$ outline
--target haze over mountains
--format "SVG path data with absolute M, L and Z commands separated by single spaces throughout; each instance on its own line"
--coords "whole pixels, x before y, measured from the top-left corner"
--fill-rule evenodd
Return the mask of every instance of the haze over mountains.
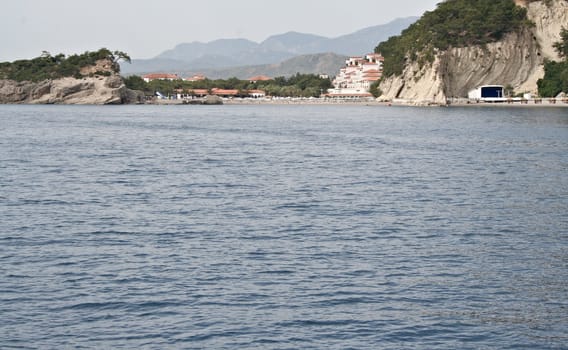
M 291 32 L 271 36 L 259 44 L 246 39 L 221 39 L 206 43 L 196 42 L 179 44 L 175 48 L 166 51 L 151 59 L 133 60 L 131 64 L 122 64 L 123 74 L 142 74 L 152 72 L 163 72 L 176 73 L 184 76 L 201 73 L 211 78 L 226 78 L 231 77 L 244 78 L 254 75 L 263 74 L 271 76 L 291 75 L 297 73 L 321 73 L 334 75 L 343 64 L 346 56 L 359 55 L 372 52 L 378 43 L 398 34 L 415 21 L 418 17 L 408 17 L 394 20 L 386 24 L 369 27 L 347 35 L 331 38 L 310 34 Z

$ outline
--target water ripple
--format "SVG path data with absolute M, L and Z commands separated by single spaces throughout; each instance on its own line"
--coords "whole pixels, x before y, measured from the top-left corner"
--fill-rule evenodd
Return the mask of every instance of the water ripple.
M 42 349 L 46 348 L 329 349 L 566 349 L 568 323 L 568 221 L 565 214 L 568 208 L 568 121 L 564 109 L 453 108 L 443 109 L 387 108 L 356 106 L 205 106 L 181 108 L 146 106 L 99 107 L 57 106 L 0 106 L 0 348 Z

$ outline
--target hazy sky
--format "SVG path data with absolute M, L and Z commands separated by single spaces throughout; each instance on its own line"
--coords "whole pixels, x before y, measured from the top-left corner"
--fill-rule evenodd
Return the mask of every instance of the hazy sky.
M 102 47 L 114 50 L 121 50 L 130 54 L 132 58 L 150 58 L 183 42 L 201 41 L 205 42 L 221 38 L 244 38 L 259 42 L 274 34 L 296 31 L 332 37 L 350 33 L 366 27 L 386 23 L 395 18 L 420 15 L 425 11 L 434 9 L 439 0 L 366 0 L 348 1 L 326 0 L 214 0 L 210 1 L 172 0 L 98 0 L 94 1 L 78 0 L 6 0 L 1 5 L 0 24 L 0 61 L 11 61 L 17 59 L 38 57 L 44 49 L 54 54 L 61 53 L 66 54 L 97 50 Z

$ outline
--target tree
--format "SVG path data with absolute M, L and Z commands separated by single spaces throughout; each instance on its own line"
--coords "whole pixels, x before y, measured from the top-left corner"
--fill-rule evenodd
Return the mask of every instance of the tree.
M 555 43 L 554 47 L 558 52 L 560 56 L 564 58 L 563 62 L 546 61 L 544 66 L 545 70 L 545 74 L 544 78 L 538 80 L 537 84 L 539 95 L 545 97 L 555 97 L 561 92 L 568 92 L 568 29 L 563 27 L 560 34 L 561 38 L 561 41 Z
M 120 51 L 114 51 L 113 54 L 113 62 L 117 63 L 121 60 L 122 60 L 128 63 L 131 63 L 131 59 L 129 55 L 127 53 Z
M 376 98 L 377 98 L 382 95 L 382 91 L 378 88 L 380 84 L 380 81 L 375 81 L 377 82 L 373 82 L 370 87 L 370 93 Z
M 512 97 L 514 93 L 514 88 L 511 84 L 507 84 L 504 89 L 505 95 L 507 97 Z
M 73 55 L 66 57 L 63 53 L 53 56 L 47 51 L 43 51 L 40 56 L 29 60 L 19 60 L 11 63 L 7 62 L 0 65 L 0 77 L 18 81 L 39 81 L 49 79 L 58 79 L 64 77 L 73 77 L 82 78 L 81 68 L 97 65 L 97 61 L 106 59 L 112 61 L 112 71 L 118 74 L 119 70 L 118 61 L 122 60 L 130 62 L 130 58 L 126 53 L 119 51 L 112 52 L 105 48 L 93 52 L 88 51 L 79 55 Z M 109 75 L 113 72 L 101 72 L 105 75 Z
M 539 95 L 543 97 L 554 97 L 558 95 L 561 91 L 568 92 L 568 61 L 562 62 L 547 61 L 545 64 L 545 75 L 543 79 L 539 79 L 537 83 Z
M 246 96 L 249 90 L 256 89 L 264 90 L 270 96 L 316 97 L 330 88 L 332 84 L 329 78 L 325 78 L 312 74 L 297 74 L 288 78 L 282 77 L 267 81 L 262 81 L 252 84 L 247 80 L 242 80 L 235 78 L 211 80 L 207 79 L 198 81 L 186 81 L 178 80 L 174 81 L 162 80 L 154 80 L 148 83 L 144 82 L 142 78 L 135 76 L 130 76 L 125 79 L 125 83 L 130 89 L 146 91 L 146 92 L 159 91 L 165 94 L 172 93 L 176 90 L 181 89 L 195 92 L 196 89 L 207 89 L 210 94 L 213 88 L 230 89 L 239 90 L 239 95 Z
M 126 87 L 132 90 L 137 90 L 147 92 L 153 92 L 149 88 L 147 84 L 140 76 L 133 75 L 128 77 L 124 78 L 124 80 Z
M 566 60 L 568 60 L 568 29 L 563 27 L 560 34 L 561 38 L 561 41 L 557 42 L 552 46 L 557 50 L 558 54 Z

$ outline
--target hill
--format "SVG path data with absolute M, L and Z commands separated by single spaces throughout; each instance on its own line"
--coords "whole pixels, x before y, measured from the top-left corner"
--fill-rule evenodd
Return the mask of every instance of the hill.
M 395 20 L 386 24 L 366 28 L 356 32 L 334 38 L 329 38 L 317 35 L 294 32 L 274 35 L 259 43 L 244 39 L 221 39 L 206 43 L 196 42 L 180 44 L 173 48 L 162 53 L 153 59 L 137 60 L 132 60 L 132 64 L 123 66 L 122 71 L 126 74 L 140 74 L 159 71 L 170 72 L 206 72 L 213 70 L 220 72 L 224 69 L 228 68 L 277 64 L 297 56 L 325 53 L 333 53 L 340 56 L 346 56 L 370 52 L 376 43 L 398 34 L 418 18 L 409 17 Z M 293 73 L 301 71 L 301 67 L 310 63 L 302 63 L 298 59 L 298 70 L 290 69 Z M 267 71 L 259 71 L 260 74 L 270 75 Z M 312 73 L 322 73 L 314 71 Z
M 235 77 L 241 79 L 246 79 L 253 76 L 265 75 L 270 77 L 289 76 L 293 75 L 297 73 L 304 74 L 325 74 L 332 76 L 336 74 L 340 67 L 344 65 L 347 57 L 331 53 L 324 53 L 322 54 L 312 54 L 293 57 L 278 63 L 270 64 L 246 66 L 216 69 L 208 69 L 196 71 L 189 71 L 185 70 L 175 71 L 175 73 L 181 76 L 192 76 L 196 74 L 203 74 L 212 79 L 224 79 L 230 77 Z
M 62 54 L 54 56 L 47 52 L 45 52 L 39 57 L 28 60 L 20 60 L 12 62 L 4 62 L 0 63 L 0 79 L 14 80 L 19 82 L 24 81 L 31 81 L 36 82 L 44 80 L 71 77 L 80 78 L 97 74 L 108 76 L 119 73 L 120 69 L 118 61 L 122 59 L 130 62 L 130 58 L 126 53 L 118 51 L 111 52 L 110 50 L 104 48 L 94 52 L 88 52 L 78 55 L 72 55 L 68 57 Z
M 123 52 L 117 51 L 112 52 L 103 48 L 98 51 L 68 56 L 61 54 L 54 56 L 46 52 L 39 57 L 28 60 L 22 60 L 0 63 L 0 104 L 24 103 L 31 104 L 111 104 L 134 103 L 141 101 L 143 96 L 127 88 L 119 74 L 118 59 L 129 61 L 129 56 Z
M 445 104 L 448 97 L 466 97 L 468 91 L 482 85 L 495 84 L 512 87 L 515 93 L 537 93 L 537 81 L 544 76 L 544 60 L 559 60 L 558 55 L 554 53 L 553 44 L 560 39 L 560 30 L 568 21 L 568 0 L 523 1 L 503 0 L 445 0 L 434 11 L 426 13 L 400 35 L 378 45 L 376 51 L 382 53 L 385 58 L 385 76 L 379 87 L 385 99 L 400 99 L 421 103 L 434 103 Z

